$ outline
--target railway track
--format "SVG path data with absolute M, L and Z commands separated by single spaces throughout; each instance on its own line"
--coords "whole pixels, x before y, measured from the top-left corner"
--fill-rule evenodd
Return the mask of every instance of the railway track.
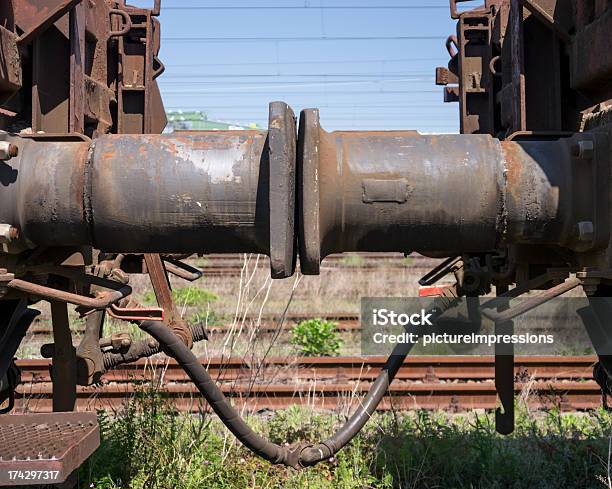
M 390 273 L 400 273 L 423 274 L 439 264 L 440 260 L 426 257 L 421 255 L 411 255 L 407 257 L 400 253 L 351 253 L 340 255 L 331 255 L 322 262 L 321 273 L 340 270 L 363 271 L 363 272 L 384 270 Z M 233 277 L 241 275 L 245 262 L 244 255 L 228 254 L 230 255 L 207 255 L 204 259 L 204 264 L 196 262 L 203 271 L 205 277 Z M 251 257 L 248 261 L 248 266 L 250 271 L 257 268 L 267 272 L 269 268 L 269 258 L 261 255 L 259 259 Z
M 336 331 L 346 333 L 360 331 L 361 327 L 359 315 L 352 313 L 321 313 L 319 314 L 291 314 L 286 316 L 284 321 L 280 327 L 281 331 L 288 331 L 292 329 L 294 325 L 302 321 L 317 318 L 330 321 L 337 323 Z M 259 334 L 267 334 L 274 333 L 279 329 L 280 318 L 275 315 L 263 315 L 261 319 L 259 330 Z M 39 324 L 35 323 L 28 331 L 29 336 L 52 336 L 52 328 L 45 323 Z M 207 327 L 210 334 L 215 335 L 222 335 L 228 333 L 233 327 L 231 319 L 223 324 L 212 324 Z M 258 315 L 247 315 L 244 319 L 247 324 L 251 324 L 258 320 Z M 78 327 L 73 330 L 80 333 L 84 331 L 84 327 Z
M 238 405 L 252 411 L 284 408 L 295 403 L 323 409 L 331 409 L 356 403 L 366 393 L 385 361 L 382 357 L 316 358 L 269 359 L 262 365 L 248 363 L 240 359 L 211 359 L 206 365 L 223 390 Z M 403 365 L 380 409 L 438 409 L 454 411 L 496 408 L 497 398 L 494 383 L 494 359 L 490 357 L 412 357 Z M 595 357 L 519 357 L 515 364 L 516 394 L 529 392 L 528 401 L 533 408 L 559 408 L 566 411 L 592 409 L 601 406 L 600 389 L 591 378 Z M 152 362 L 140 362 L 122 367 L 106 375 L 104 386 L 79 388 L 77 406 L 79 410 L 104 409 L 118 410 L 126 401 L 149 386 L 154 378 L 160 391 L 181 411 L 197 412 L 202 406 L 200 395 L 177 364 L 160 359 Z M 52 388 L 48 361 L 44 360 L 20 361 L 23 382 L 18 392 L 18 407 L 36 412 L 50 412 Z

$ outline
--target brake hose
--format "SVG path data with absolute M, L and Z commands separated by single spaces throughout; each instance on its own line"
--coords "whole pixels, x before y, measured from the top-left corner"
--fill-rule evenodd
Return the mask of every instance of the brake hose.
M 164 352 L 174 358 L 183 369 L 227 428 L 232 432 L 237 439 L 258 456 L 275 464 L 279 464 L 299 468 L 299 450 L 293 450 L 289 447 L 282 447 L 272 443 L 260 436 L 251 429 L 232 406 L 206 370 L 201 364 L 193 353 L 178 337 L 175 333 L 162 322 L 147 321 L 140 323 L 140 328 L 157 340 Z
M 326 440 L 314 445 L 299 444 L 291 447 L 282 447 L 267 440 L 253 431 L 232 406 L 206 370 L 187 346 L 163 322 L 145 321 L 140 324 L 140 328 L 157 340 L 164 352 L 174 358 L 187 374 L 223 423 L 243 445 L 260 457 L 272 463 L 296 468 L 312 466 L 324 460 L 329 459 L 353 439 L 365 425 L 380 403 L 412 347 L 413 343 L 400 343 L 395 347 L 360 406 L 343 427 L 338 430 L 333 436 Z M 446 298 L 430 311 L 434 319 L 440 316 L 454 301 Z

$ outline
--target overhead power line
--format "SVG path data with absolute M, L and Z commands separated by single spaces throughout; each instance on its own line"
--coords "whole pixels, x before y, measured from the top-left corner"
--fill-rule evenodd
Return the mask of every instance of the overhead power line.
M 253 85 L 252 82 L 234 82 L 225 84 L 228 88 L 230 92 L 246 90 L 255 90 L 273 88 L 280 90 L 287 88 L 300 88 L 319 87 L 323 88 L 343 86 L 347 87 L 377 84 L 406 83 L 421 83 L 433 80 L 433 77 L 427 79 L 419 78 L 420 79 L 408 78 L 390 78 L 382 80 L 370 80 L 354 81 L 340 80 L 316 81 L 310 82 L 306 81 L 292 82 L 288 81 L 262 82 L 258 85 Z M 209 85 L 218 86 L 220 82 L 194 81 L 190 81 L 188 84 L 179 82 L 169 82 L 163 85 L 185 86 L 198 85 Z
M 316 108 L 343 108 L 347 109 L 360 108 L 382 108 L 391 109 L 424 108 L 429 110 L 438 109 L 448 109 L 454 107 L 447 104 L 442 105 L 422 104 L 338 104 L 316 104 Z M 186 111 L 201 111 L 205 112 L 209 110 L 217 109 L 230 110 L 260 109 L 263 114 L 267 113 L 268 109 L 266 104 L 249 105 L 245 104 L 239 104 L 237 105 L 206 105 L 192 106 L 186 109 L 184 105 L 178 106 L 167 106 L 167 110 L 177 111 L 181 110 Z
M 397 5 L 399 6 L 387 5 L 375 6 L 371 5 L 367 6 L 363 5 L 323 6 L 304 5 L 298 6 L 289 6 L 259 5 L 229 6 L 214 5 L 208 6 L 184 6 L 162 7 L 162 11 L 171 10 L 250 10 L 341 10 L 437 10 L 442 9 L 449 10 L 449 5 L 434 5 L 420 4 L 418 5 Z
M 167 87 L 177 87 L 210 86 L 237 87 L 236 90 L 243 90 L 238 87 L 244 87 L 251 89 L 274 87 L 278 88 L 293 87 L 329 87 L 342 85 L 346 86 L 363 85 L 393 83 L 434 83 L 434 77 L 416 77 L 414 78 L 392 78 L 370 79 L 362 81 L 336 80 L 329 80 L 319 81 L 316 79 L 312 81 L 287 81 L 283 80 L 271 81 L 263 81 L 253 80 L 248 82 L 232 81 L 216 81 L 196 80 L 182 81 L 170 80 L 160 84 L 160 86 Z M 257 87 L 252 84 L 257 82 Z
M 242 62 L 220 63 L 203 63 L 173 64 L 167 64 L 166 68 L 183 68 L 229 66 L 266 66 L 301 65 L 354 64 L 369 64 L 378 63 L 382 64 L 393 63 L 424 62 L 441 62 L 448 59 L 442 56 L 442 57 L 403 58 L 399 59 L 370 59 L 366 60 L 362 59 L 354 60 L 324 60 L 310 61 L 306 60 L 296 61 L 283 61 L 261 62 Z
M 391 77 L 395 78 L 400 77 L 420 77 L 433 78 L 432 73 L 408 73 L 388 72 L 386 73 L 275 73 L 253 74 L 240 73 L 236 74 L 202 73 L 168 74 L 163 76 L 160 81 L 168 79 L 228 78 L 277 78 L 281 77 L 285 78 L 378 78 L 383 79 Z
M 421 128 L 407 118 L 389 118 L 384 116 L 378 117 L 369 117 L 357 115 L 353 117 L 325 117 L 321 122 L 323 127 L 332 123 L 332 122 L 351 121 L 359 122 L 369 130 L 374 130 L 375 128 L 369 125 L 374 123 L 378 124 L 381 122 L 392 122 L 401 124 L 400 128 L 403 130 L 418 130 Z M 243 123 L 254 122 L 259 122 L 262 126 L 266 125 L 267 118 L 232 117 L 223 122 L 239 122 Z M 417 123 L 421 126 L 453 128 L 458 127 L 459 121 L 452 123 L 438 123 L 433 119 L 423 120 L 423 124 Z
M 164 42 L 209 42 L 213 43 L 220 42 L 309 42 L 332 41 L 366 41 L 389 40 L 401 41 L 410 40 L 435 40 L 444 41 L 449 36 L 324 36 L 302 37 L 173 37 L 164 37 Z
M 291 93 L 285 92 L 285 95 L 302 95 L 306 93 L 316 94 L 322 96 L 326 95 L 345 96 L 367 94 L 395 95 L 400 94 L 422 94 L 429 93 L 441 95 L 441 90 L 397 90 L 393 91 L 387 90 L 362 90 L 324 91 L 300 90 L 299 92 Z M 201 91 L 187 90 L 174 91 L 170 90 L 163 91 L 165 95 L 183 96 L 204 95 L 230 95 L 234 96 L 243 95 L 247 95 L 278 94 L 279 90 L 271 90 L 267 89 L 264 91 L 246 91 L 242 92 L 238 91 L 211 91 L 203 90 Z

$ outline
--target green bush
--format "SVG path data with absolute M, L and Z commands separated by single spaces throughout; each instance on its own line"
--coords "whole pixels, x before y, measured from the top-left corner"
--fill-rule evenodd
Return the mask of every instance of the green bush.
M 292 333 L 291 343 L 300 348 L 302 354 L 306 356 L 334 356 L 338 355 L 342 343 L 337 332 L 337 323 L 332 322 L 319 319 L 312 319 L 301 322 L 293 328 Z

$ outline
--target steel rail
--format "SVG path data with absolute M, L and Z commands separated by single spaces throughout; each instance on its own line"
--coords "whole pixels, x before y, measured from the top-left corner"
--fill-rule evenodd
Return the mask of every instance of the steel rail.
M 212 377 L 216 378 L 223 393 L 231 397 L 236 404 L 246 406 L 250 409 L 280 409 L 292 405 L 313 403 L 317 407 L 331 409 L 367 392 L 385 359 L 381 357 L 303 358 L 289 360 L 281 358 L 270 358 L 265 361 L 264 369 L 269 383 L 249 387 L 257 369 L 241 359 L 210 359 L 202 362 Z M 381 408 L 464 410 L 475 408 L 493 409 L 497 401 L 494 383 L 494 357 L 429 357 L 409 357 L 399 371 Z M 591 379 L 595 357 L 539 357 L 517 357 L 515 365 L 516 393 L 527 387 L 532 394 L 529 402 L 532 407 L 558 407 L 568 410 L 594 409 L 600 407 L 601 397 L 599 387 Z M 114 409 L 143 390 L 142 383 L 163 376 L 164 385 L 160 388 L 177 408 L 184 411 L 197 411 L 201 401 L 197 390 L 177 363 L 160 357 L 159 361 L 141 361 L 115 369 L 105 376 L 106 384 L 99 388 L 83 387 L 77 390 L 77 405 L 79 409 L 97 408 Z M 17 404 L 32 410 L 45 412 L 50 406 L 52 391 L 48 360 L 26 360 L 17 363 L 21 369 L 23 382 L 18 391 Z

